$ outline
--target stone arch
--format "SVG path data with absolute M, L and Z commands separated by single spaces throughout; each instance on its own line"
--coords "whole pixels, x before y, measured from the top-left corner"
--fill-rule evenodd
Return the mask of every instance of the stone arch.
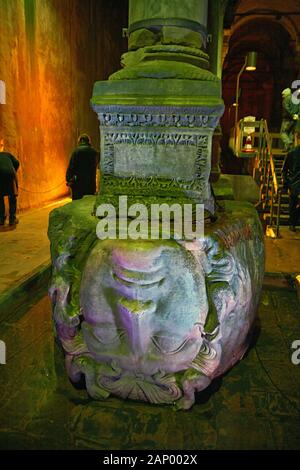
M 295 31 L 291 34 L 283 24 L 270 17 L 256 15 L 258 16 L 244 17 L 233 26 L 228 45 L 228 51 L 223 63 L 223 96 L 226 107 L 222 123 L 224 133 L 228 134 L 230 129 L 234 124 L 234 110 L 229 110 L 235 100 L 236 81 L 237 75 L 242 67 L 247 51 L 254 50 L 258 52 L 257 72 L 253 73 L 244 72 L 240 83 L 242 92 L 240 100 L 240 116 L 253 115 L 259 119 L 263 118 L 267 119 L 270 128 L 278 131 L 281 121 L 281 90 L 291 85 L 292 81 L 296 79 L 298 67 L 296 53 Z
M 250 21 L 271 21 L 282 26 L 287 32 L 290 36 L 291 39 L 297 47 L 299 44 L 299 31 L 297 26 L 295 22 L 291 16 L 287 15 L 280 18 L 280 20 L 276 19 L 276 12 L 274 11 L 274 19 L 267 19 L 266 16 L 259 13 L 259 8 L 248 12 L 250 16 L 239 17 L 239 19 L 235 21 L 230 30 L 231 38 L 235 33 L 236 31 L 243 27 Z

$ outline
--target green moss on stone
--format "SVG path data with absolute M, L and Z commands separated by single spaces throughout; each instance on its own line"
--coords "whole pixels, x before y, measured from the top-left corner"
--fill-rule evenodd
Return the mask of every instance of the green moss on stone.
M 134 50 L 147 46 L 156 44 L 160 39 L 160 34 L 155 32 L 148 29 L 143 28 L 135 31 L 130 34 L 128 45 L 129 50 Z
M 148 63 L 142 63 L 136 66 L 128 67 L 115 73 L 109 77 L 110 80 L 134 80 L 147 78 L 156 79 L 175 79 L 194 80 L 215 82 L 219 81 L 217 77 L 208 71 L 187 63 L 165 60 L 153 60 Z

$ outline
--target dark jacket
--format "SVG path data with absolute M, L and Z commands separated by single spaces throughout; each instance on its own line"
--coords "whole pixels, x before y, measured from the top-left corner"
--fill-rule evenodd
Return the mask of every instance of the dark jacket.
M 0 196 L 9 195 L 17 195 L 17 177 L 16 173 L 19 167 L 19 161 L 11 154 L 7 152 L 0 152 Z
M 284 162 L 283 169 L 283 177 L 284 185 L 289 187 L 294 193 L 300 194 L 300 145 L 292 151 L 288 153 Z
M 80 144 L 72 153 L 66 175 L 66 179 L 72 189 L 72 195 L 73 199 L 78 199 L 89 194 L 95 194 L 96 190 L 96 172 L 99 161 L 99 154 L 91 145 L 85 144 Z

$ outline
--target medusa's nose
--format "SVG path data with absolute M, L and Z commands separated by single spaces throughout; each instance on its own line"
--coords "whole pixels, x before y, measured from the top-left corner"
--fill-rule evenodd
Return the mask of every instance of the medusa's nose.
M 151 342 L 152 332 L 152 316 L 156 310 L 156 305 L 154 302 L 150 301 L 143 302 L 126 298 L 127 297 L 121 297 L 118 302 L 117 306 L 119 315 L 119 319 L 127 333 L 128 341 L 133 352 L 138 355 L 142 355 L 147 351 L 150 340 Z

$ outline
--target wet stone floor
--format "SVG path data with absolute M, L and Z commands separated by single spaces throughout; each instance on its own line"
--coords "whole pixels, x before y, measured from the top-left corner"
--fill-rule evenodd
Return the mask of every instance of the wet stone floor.
M 49 299 L 45 296 L 0 323 L 0 339 L 7 343 L 7 364 L 0 366 L 0 449 L 50 449 L 151 450 L 254 449 L 300 449 L 300 365 L 293 365 L 291 344 L 296 340 L 300 340 L 300 312 L 296 294 L 288 290 L 264 290 L 260 304 L 257 334 L 252 347 L 244 359 L 221 379 L 215 381 L 208 391 L 198 395 L 196 404 L 191 410 L 177 412 L 167 406 L 157 406 L 111 398 L 101 402 L 90 400 L 84 389 L 77 390 L 69 382 L 64 372 L 62 354 L 53 339 Z

